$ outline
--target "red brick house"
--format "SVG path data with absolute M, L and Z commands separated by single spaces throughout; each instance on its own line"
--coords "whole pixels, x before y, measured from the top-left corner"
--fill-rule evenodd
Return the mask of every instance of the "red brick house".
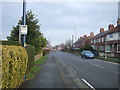
M 91 31 L 90 36 L 85 35 L 82 37 L 81 37 L 74 43 L 75 47 L 76 47 L 80 48 L 85 46 L 86 44 L 90 44 L 90 40 L 93 36 L 94 38 L 94 32 L 92 32 Z
M 105 48 L 106 46 L 105 55 L 107 57 L 113 57 L 120 58 L 120 25 L 117 26 L 113 29 L 108 32 L 106 36 L 106 43 Z
M 91 39 L 91 46 L 95 49 L 100 51 L 99 54 L 101 56 L 110 57 L 114 57 L 119 58 L 119 54 L 120 50 L 119 51 L 120 45 L 120 25 L 119 25 L 114 28 L 114 26 L 115 25 L 111 24 L 108 26 L 108 30 L 106 31 L 104 31 L 104 28 L 102 28 L 100 29 L 100 33 L 99 33 L 92 38 Z

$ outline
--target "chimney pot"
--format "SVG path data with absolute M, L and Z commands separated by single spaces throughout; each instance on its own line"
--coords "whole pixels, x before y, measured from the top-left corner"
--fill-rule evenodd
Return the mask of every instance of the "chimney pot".
M 88 35 L 84 35 L 84 38 L 88 37 L 86 36 Z
M 104 32 L 104 28 L 100 28 L 100 33 L 103 32 Z
M 94 32 L 91 32 L 90 35 L 92 38 L 94 36 Z
M 83 37 L 80 37 L 81 40 Z
M 109 24 L 108 29 L 108 30 L 112 30 L 114 27 L 114 25 L 113 24 Z

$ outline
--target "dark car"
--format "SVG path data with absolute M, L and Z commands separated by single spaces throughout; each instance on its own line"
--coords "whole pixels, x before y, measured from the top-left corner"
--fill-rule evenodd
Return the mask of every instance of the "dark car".
M 81 54 L 81 58 L 93 58 L 91 59 L 95 58 L 94 54 L 90 51 L 82 51 Z

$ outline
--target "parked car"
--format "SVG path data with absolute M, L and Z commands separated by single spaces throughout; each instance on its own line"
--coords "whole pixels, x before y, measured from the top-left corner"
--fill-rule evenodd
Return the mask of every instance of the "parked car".
M 82 51 L 81 54 L 81 58 L 87 58 L 85 59 L 89 58 L 93 58 L 91 59 L 95 58 L 94 54 L 90 51 Z

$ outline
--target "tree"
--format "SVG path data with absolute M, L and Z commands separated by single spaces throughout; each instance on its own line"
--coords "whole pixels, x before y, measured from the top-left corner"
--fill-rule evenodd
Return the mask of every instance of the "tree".
M 45 47 L 47 42 L 46 37 L 45 39 L 43 35 L 40 31 L 40 25 L 38 24 L 39 20 L 37 18 L 36 20 L 36 15 L 32 13 L 31 9 L 30 11 L 27 11 L 26 16 L 26 23 L 28 26 L 28 32 L 26 36 L 26 43 L 30 45 L 35 47 L 36 54 L 37 53 L 39 53 L 39 50 L 43 48 L 41 47 Z M 12 30 L 10 36 L 9 36 L 6 38 L 10 41 L 18 41 L 19 39 L 19 25 L 22 24 L 22 20 L 19 20 L 18 24 L 17 25 L 12 27 Z
M 65 48 L 71 48 L 72 46 L 72 42 L 69 38 L 69 40 L 66 40 L 65 44 Z

